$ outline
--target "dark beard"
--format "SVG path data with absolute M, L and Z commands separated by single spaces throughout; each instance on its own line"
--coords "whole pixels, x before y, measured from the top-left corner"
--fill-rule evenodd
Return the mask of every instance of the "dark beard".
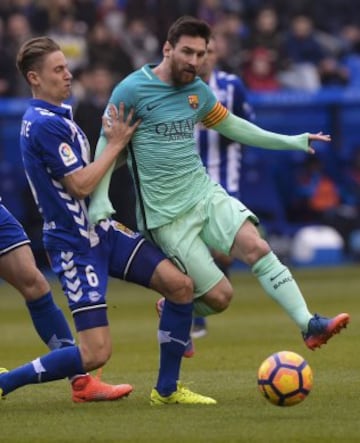
M 189 81 L 191 82 L 186 82 L 182 80 L 182 74 L 184 71 L 185 70 L 179 71 L 174 65 L 174 63 L 171 67 L 171 75 L 172 81 L 174 86 L 179 87 L 184 86 L 192 82 L 193 80 Z M 196 75 L 194 72 L 194 76 Z

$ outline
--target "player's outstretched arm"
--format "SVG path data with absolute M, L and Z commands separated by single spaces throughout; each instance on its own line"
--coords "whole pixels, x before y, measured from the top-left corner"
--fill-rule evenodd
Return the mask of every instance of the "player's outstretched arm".
M 320 132 L 316 134 L 305 133 L 291 136 L 280 134 L 265 130 L 248 121 L 238 117 L 229 112 L 227 116 L 219 123 L 211 128 L 214 129 L 226 137 L 243 144 L 267 149 L 282 150 L 301 150 L 312 154 L 315 152 L 311 144 L 312 141 L 320 141 L 329 142 L 331 139 L 329 135 L 325 135 Z

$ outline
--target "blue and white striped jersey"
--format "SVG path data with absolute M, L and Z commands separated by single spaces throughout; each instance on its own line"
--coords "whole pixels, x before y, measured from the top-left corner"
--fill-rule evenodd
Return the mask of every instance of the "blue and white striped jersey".
M 97 243 L 98 238 L 89 224 L 87 210 L 88 201 L 76 199 L 69 194 L 60 182 L 63 177 L 87 165 L 90 161 L 90 148 L 86 135 L 73 120 L 71 107 L 66 105 L 56 106 L 41 100 L 33 99 L 23 117 L 20 138 L 20 143 L 26 174 L 37 205 L 44 220 L 43 237 L 45 248 L 80 251 L 88 249 L 89 245 Z
M 203 163 L 212 179 L 223 186 L 229 194 L 239 199 L 239 187 L 241 163 L 241 148 L 240 144 L 226 138 L 216 131 L 205 128 L 201 123 L 196 126 L 195 136 L 196 134 L 197 147 Z M 214 70 L 211 74 L 209 85 L 217 99 L 230 111 L 234 114 L 242 118 L 249 120 L 254 120 L 254 113 L 246 98 L 246 89 L 242 81 L 238 76 L 222 71 Z

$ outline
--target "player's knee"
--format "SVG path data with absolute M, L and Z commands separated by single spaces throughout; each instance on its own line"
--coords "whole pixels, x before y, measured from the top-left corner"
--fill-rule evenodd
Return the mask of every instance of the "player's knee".
M 227 279 L 223 279 L 220 285 L 219 285 L 207 294 L 206 299 L 206 303 L 215 311 L 219 313 L 227 309 L 231 302 L 233 295 L 233 289 L 230 283 Z
M 230 304 L 231 301 L 233 296 L 233 290 L 231 286 L 229 284 L 229 286 L 223 289 L 219 295 L 217 301 L 218 306 L 217 307 L 217 312 L 221 312 L 227 309 Z
M 179 302 L 183 303 L 187 303 L 193 300 L 193 296 L 194 288 L 193 282 L 191 278 L 185 275 L 183 275 L 183 282 L 181 286 L 182 286 L 180 291 Z
M 266 241 L 259 237 L 260 238 L 255 238 L 254 240 L 249 246 L 246 251 L 245 257 L 245 261 L 248 265 L 252 266 L 254 264 L 261 258 L 271 251 L 271 249 L 269 245 Z
M 192 279 L 184 274 L 181 273 L 176 281 L 172 281 L 171 287 L 168 289 L 167 294 L 164 294 L 168 299 L 174 303 L 181 304 L 190 303 L 193 299 L 193 289 L 194 291 Z
M 18 281 L 19 289 L 26 301 L 34 301 L 41 298 L 43 296 L 50 290 L 49 284 L 43 274 L 36 268 L 32 268 L 31 271 L 21 274 Z
M 163 260 L 156 269 L 153 275 L 149 286 L 154 290 L 158 292 L 170 301 L 175 303 L 182 304 L 189 303 L 193 298 L 193 283 L 191 278 L 182 272 L 169 260 Z

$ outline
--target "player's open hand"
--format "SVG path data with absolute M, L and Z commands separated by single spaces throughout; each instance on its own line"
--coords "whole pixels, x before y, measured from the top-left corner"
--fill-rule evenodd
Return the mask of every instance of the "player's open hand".
M 315 153 L 315 149 L 312 147 L 311 142 L 314 141 L 318 141 L 329 142 L 331 141 L 331 137 L 330 135 L 326 135 L 321 132 L 320 132 L 316 134 L 309 134 L 308 139 L 309 142 L 308 153 L 313 154 Z
M 125 108 L 124 103 L 121 102 L 118 110 L 113 104 L 109 104 L 106 111 L 106 115 L 103 116 L 102 121 L 104 133 L 109 143 L 116 144 L 118 148 L 123 149 L 128 143 L 139 125 L 141 121 L 139 119 L 132 124 L 134 116 L 134 111 L 132 108 L 125 119 Z

